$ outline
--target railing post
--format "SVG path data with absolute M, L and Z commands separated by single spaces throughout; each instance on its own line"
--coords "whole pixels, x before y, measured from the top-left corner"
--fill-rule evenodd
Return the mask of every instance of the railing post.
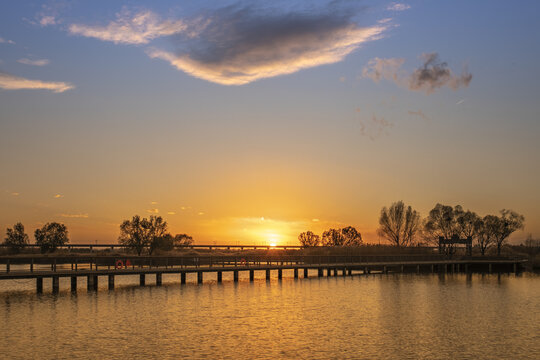
M 6 264 L 6 273 L 9 273 L 10 271 L 10 259 L 7 259 Z

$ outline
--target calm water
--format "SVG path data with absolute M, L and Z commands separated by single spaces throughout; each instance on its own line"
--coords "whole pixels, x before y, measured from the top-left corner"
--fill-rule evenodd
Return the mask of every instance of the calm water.
M 213 275 L 206 275 L 204 285 L 189 284 L 181 286 L 177 275 L 164 275 L 164 287 L 147 286 L 143 288 L 135 286 L 139 278 L 116 277 L 116 290 L 109 292 L 103 277 L 98 293 L 86 293 L 84 279 L 79 280 L 80 291 L 75 295 L 63 290 L 57 295 L 50 295 L 50 282 L 46 281 L 44 295 L 34 295 L 34 281 L 0 282 L 0 316 L 3 334 L 0 340 L 0 357 L 15 359 L 89 358 L 94 359 L 205 358 L 252 359 L 256 358 L 331 359 L 540 359 L 540 276 L 531 274 L 516 275 L 445 275 L 376 275 L 302 279 L 294 280 L 291 273 L 285 272 L 283 281 L 257 279 L 252 284 L 241 276 L 240 283 L 232 283 L 224 273 L 224 283 L 217 284 Z M 61 289 L 69 289 L 68 279 L 61 281 Z

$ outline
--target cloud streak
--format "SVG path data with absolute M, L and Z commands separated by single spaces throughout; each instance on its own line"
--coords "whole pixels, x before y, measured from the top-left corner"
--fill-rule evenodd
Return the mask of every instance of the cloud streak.
M 387 59 L 375 58 L 369 61 L 367 65 L 363 68 L 362 74 L 364 77 L 371 78 L 374 82 L 378 82 L 382 79 L 392 81 L 398 85 L 413 91 L 419 91 L 427 94 L 431 94 L 440 88 L 447 87 L 455 91 L 460 88 L 469 86 L 472 76 L 465 67 L 460 75 L 456 75 L 450 70 L 447 63 L 440 61 L 437 53 L 427 53 L 420 56 L 424 61 L 423 65 L 416 69 L 412 73 L 408 73 L 400 68 L 406 60 L 399 58 L 389 58 Z
M 19 62 L 19 63 L 32 66 L 44 66 L 49 64 L 51 62 L 47 59 L 39 59 L 33 60 L 26 58 L 22 58 L 16 61 Z
M 33 80 L 21 77 L 16 76 L 6 73 L 0 72 L 0 88 L 7 90 L 21 90 L 26 89 L 37 90 L 39 89 L 44 90 L 48 90 L 52 91 L 56 93 L 60 93 L 74 88 L 74 86 L 68 83 L 64 82 L 50 82 L 39 80 Z
M 215 12 L 205 20 L 201 20 L 204 24 L 196 35 L 192 35 L 190 39 L 180 35 L 175 38 L 176 51 L 171 51 L 153 48 L 146 50 L 149 57 L 165 60 L 179 70 L 198 78 L 224 85 L 243 85 L 259 79 L 294 73 L 302 69 L 338 62 L 366 42 L 381 37 L 387 25 L 381 24 L 363 27 L 353 21 L 351 13 L 335 11 L 284 13 L 260 12 L 250 7 L 229 7 Z
M 0 38 L 0 43 L 15 44 L 15 42 L 11 40 L 7 40 L 1 37 Z
M 163 20 L 157 15 L 150 11 L 143 11 L 133 14 L 124 8 L 117 16 L 116 20 L 111 22 L 105 26 L 97 26 L 78 24 L 71 24 L 68 29 L 71 34 L 100 39 L 104 41 L 110 41 L 116 44 L 129 44 L 136 45 L 147 44 L 152 40 L 164 36 L 168 36 L 185 31 L 187 27 L 186 23 L 182 20 Z
M 394 11 L 404 11 L 410 9 L 411 7 L 410 5 L 402 3 L 392 2 L 387 8 L 387 10 Z

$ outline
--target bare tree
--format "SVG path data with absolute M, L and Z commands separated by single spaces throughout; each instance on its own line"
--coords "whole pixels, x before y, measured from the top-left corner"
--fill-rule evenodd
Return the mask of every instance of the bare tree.
M 306 231 L 308 232 L 303 232 L 299 234 L 298 239 L 300 243 L 303 247 L 314 247 L 319 245 L 320 241 L 320 237 L 312 232 L 310 231 Z
M 425 220 L 424 227 L 424 236 L 428 242 L 435 243 L 439 240 L 437 238 L 441 236 L 448 239 L 455 235 L 459 235 L 460 231 L 457 222 L 456 213 L 462 212 L 462 208 L 459 205 L 454 208 L 450 206 L 438 203 L 429 213 L 429 214 Z
M 506 241 L 511 234 L 516 231 L 524 228 L 524 216 L 517 213 L 511 210 L 505 209 L 500 211 L 501 215 L 498 220 L 491 225 L 491 230 L 494 234 L 494 238 L 497 248 L 497 255 L 500 255 L 502 246 Z
M 344 239 L 344 246 L 360 246 L 363 242 L 361 233 L 357 231 L 354 227 L 350 226 L 341 229 L 341 233 Z
M 4 242 L 4 244 L 10 248 L 13 251 L 18 253 L 23 248 L 29 243 L 29 239 L 28 235 L 24 231 L 24 225 L 18 221 L 12 228 L 6 228 L 6 236 Z
M 494 232 L 491 230 L 496 226 L 494 226 L 498 221 L 498 217 L 491 215 L 486 215 L 485 217 L 477 219 L 475 223 L 475 228 L 476 242 L 481 252 L 484 257 L 486 249 L 494 243 Z
M 392 204 L 390 208 L 382 207 L 379 222 L 380 226 L 378 230 L 378 234 L 386 239 L 395 246 L 407 246 L 412 244 L 420 227 L 420 216 L 417 211 L 413 210 L 410 205 L 407 208 L 401 200 Z
M 53 252 L 57 249 L 57 247 L 69 242 L 68 231 L 65 225 L 59 223 L 54 222 L 50 223 L 46 223 L 41 229 L 35 229 L 34 235 L 36 240 L 36 244 L 40 246 L 41 252 L 44 253 L 48 251 Z

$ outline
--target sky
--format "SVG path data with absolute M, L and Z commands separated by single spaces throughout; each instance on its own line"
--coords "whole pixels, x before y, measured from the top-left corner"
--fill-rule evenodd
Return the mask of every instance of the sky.
M 376 232 L 381 208 L 401 199 L 425 216 L 438 203 L 462 206 L 481 215 L 496 214 L 502 209 L 512 209 L 525 216 L 525 229 L 514 234 L 511 241 L 520 243 L 528 234 L 540 237 L 540 141 L 540 78 L 537 61 L 540 56 L 540 3 L 536 1 L 332 1 L 90 1 L 2 1 L 0 10 L 0 230 L 22 221 L 29 234 L 49 221 L 66 223 L 72 243 L 116 243 L 120 223 L 136 214 L 163 216 L 172 233 L 190 233 L 197 244 L 297 244 L 298 233 L 308 230 L 321 234 L 326 228 L 356 226 L 366 242 L 381 242 Z

